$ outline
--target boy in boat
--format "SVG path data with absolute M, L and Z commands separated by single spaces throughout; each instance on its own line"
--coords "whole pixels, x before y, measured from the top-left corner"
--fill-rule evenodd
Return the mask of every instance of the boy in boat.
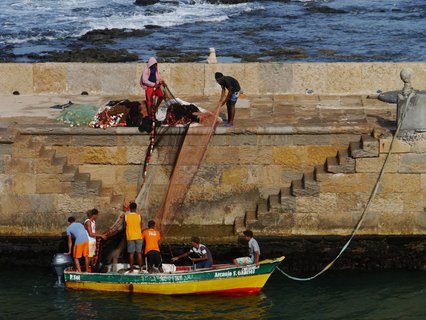
M 98 233 L 96 233 L 96 222 L 98 215 L 99 211 L 95 208 L 94 209 L 88 210 L 86 214 L 88 218 L 85 220 L 84 225 L 89 237 L 89 253 L 88 251 L 89 265 L 91 269 L 95 266 L 93 264 L 92 266 L 93 257 L 95 256 L 96 252 L 96 238 L 99 237 L 103 239 L 104 240 L 106 240 L 106 236 L 102 234 Z
M 130 212 L 126 213 L 124 217 L 125 221 L 126 231 L 127 245 L 127 249 L 129 256 L 129 260 L 130 268 L 129 273 L 132 273 L 134 270 L 134 254 L 136 251 L 137 259 L 140 270 L 142 270 L 142 247 L 143 243 L 142 236 L 142 220 L 140 214 L 136 213 L 137 205 L 135 202 L 131 202 L 129 206 Z
M 160 232 L 154 229 L 155 227 L 155 221 L 151 220 L 148 223 L 148 229 L 143 230 L 142 236 L 145 246 L 144 254 L 147 260 L 147 267 L 149 272 L 163 272 L 162 267 L 162 262 L 159 245 L 160 239 Z
M 226 102 L 227 108 L 227 115 L 228 113 L 227 123 L 225 123 L 225 126 L 233 126 L 233 122 L 235 114 L 235 109 L 236 103 L 238 99 L 239 93 L 241 89 L 239 84 L 237 80 L 230 76 L 225 76 L 219 72 L 215 72 L 215 79 L 222 89 L 221 96 L 219 102 L 220 106 L 223 106 Z M 227 90 L 227 95 L 226 93 Z
M 75 239 L 74 247 L 73 252 L 73 257 L 75 268 L 77 272 L 82 272 L 79 260 L 83 256 L 85 260 L 85 271 L 88 272 L 89 270 L 89 261 L 88 257 L 89 245 L 89 238 L 85 228 L 82 223 L 75 222 L 75 217 L 72 216 L 68 218 L 69 227 L 67 227 L 66 232 L 68 240 L 68 252 L 64 253 L 68 255 L 71 254 L 73 238 Z
M 184 257 L 189 256 L 193 263 L 195 268 L 209 268 L 213 265 L 213 261 L 211 253 L 209 249 L 204 245 L 200 243 L 200 239 L 194 235 L 191 239 L 191 249 L 187 252 L 180 255 L 172 258 L 172 261 L 176 261 Z
M 257 242 L 253 237 L 253 232 L 250 230 L 246 230 L 243 232 L 244 238 L 247 242 L 248 241 L 249 252 L 249 256 L 245 257 L 240 257 L 233 260 L 234 265 L 241 265 L 254 264 L 258 265 L 259 263 L 260 250 L 259 246 Z
M 164 94 L 160 86 L 164 83 L 159 74 L 158 69 L 158 65 L 157 61 L 154 57 L 150 57 L 147 64 L 144 69 L 140 79 L 140 85 L 145 91 L 147 108 L 149 117 L 153 115 L 157 110 L 164 97 Z M 157 96 L 157 100 L 155 108 L 154 107 L 154 96 Z

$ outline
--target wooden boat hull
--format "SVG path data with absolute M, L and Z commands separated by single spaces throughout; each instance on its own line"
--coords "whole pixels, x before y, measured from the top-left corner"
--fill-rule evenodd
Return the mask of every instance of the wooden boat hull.
M 197 271 L 169 273 L 149 274 L 136 274 L 104 273 L 81 273 L 68 270 L 65 271 L 65 283 L 68 288 L 84 290 L 113 291 L 129 292 L 151 294 L 165 294 L 169 295 L 186 294 L 232 294 L 255 293 L 260 291 L 263 287 L 272 273 L 283 259 L 283 257 L 270 261 L 262 261 L 258 266 L 254 265 L 242 266 L 233 266 L 217 269 L 209 269 Z

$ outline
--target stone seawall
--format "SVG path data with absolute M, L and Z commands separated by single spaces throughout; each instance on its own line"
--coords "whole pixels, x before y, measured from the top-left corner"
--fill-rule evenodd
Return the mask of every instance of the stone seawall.
M 193 63 L 159 64 L 160 73 L 171 89 L 180 95 L 207 96 L 217 93 L 219 88 L 214 79 L 214 72 L 219 71 L 235 77 L 239 80 L 244 92 L 249 95 L 258 95 L 303 94 L 307 92 L 317 94 L 337 94 L 341 95 L 362 94 L 375 94 L 379 91 L 395 90 L 400 88 L 399 73 L 402 68 L 411 68 L 417 74 L 412 84 L 417 88 L 426 88 L 426 62 L 375 62 L 373 63 L 223 63 L 215 64 Z M 141 94 L 139 79 L 145 64 L 137 63 L 1 63 L 0 68 L 0 94 L 11 94 L 15 91 L 25 95 L 34 94 L 77 95 L 86 92 L 91 95 L 134 95 Z
M 389 148 L 390 137 L 375 138 L 364 132 L 308 133 L 287 135 L 270 127 L 260 132 L 219 129 L 208 149 L 206 157 L 190 189 L 182 211 L 186 214 L 182 226 L 171 229 L 169 241 L 179 241 L 195 232 L 203 235 L 211 242 L 230 241 L 247 227 L 259 234 L 272 236 L 349 235 L 363 211 Z M 87 208 L 100 208 L 99 228 L 105 228 L 113 223 L 123 203 L 135 197 L 149 138 L 132 128 L 123 128 L 104 131 L 82 128 L 50 128 L 46 125 L 41 128 L 27 128 L 22 130 L 8 149 L 3 150 L 3 161 L 1 177 L 0 235 L 21 236 L 45 236 L 63 234 L 65 218 L 72 213 L 81 221 Z M 360 233 L 366 235 L 422 235 L 426 229 L 425 196 L 425 140 L 421 134 L 409 141 L 396 140 L 381 186 Z M 170 142 L 174 140 L 172 129 L 154 153 L 149 173 L 152 177 L 149 200 L 143 209 L 145 222 L 154 215 L 165 192 L 171 167 L 170 152 L 175 146 Z

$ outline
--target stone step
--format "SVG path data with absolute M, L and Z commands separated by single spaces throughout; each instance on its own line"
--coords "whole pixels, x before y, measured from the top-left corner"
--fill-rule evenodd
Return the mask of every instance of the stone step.
M 269 202 L 265 199 L 260 199 L 257 204 L 257 206 L 256 211 L 258 215 L 262 213 L 269 212 L 268 203 Z
M 317 192 L 319 191 L 319 187 L 317 182 L 314 177 L 314 172 L 312 171 L 310 172 L 308 172 L 304 173 L 302 180 L 303 180 L 303 186 L 306 190 L 307 189 Z
M 281 212 L 295 212 L 296 208 L 296 199 L 291 193 L 291 188 L 289 187 L 284 187 L 280 189 L 280 195 L 279 193 L 281 205 Z
M 315 166 L 314 171 L 314 176 L 316 181 L 318 182 L 322 182 L 328 180 L 331 175 L 332 174 L 327 171 L 326 170 L 326 164 L 322 165 L 319 165 Z
M 375 138 L 370 135 L 362 135 L 361 138 L 361 142 L 362 148 L 363 150 L 371 155 L 371 157 L 378 157 L 379 153 L 379 139 Z
M 246 211 L 245 216 L 245 225 L 249 225 L 256 222 L 258 219 L 257 220 L 257 215 L 256 211 Z
M 234 233 L 237 234 L 238 234 L 244 231 L 246 228 L 244 221 L 245 221 L 245 217 L 236 217 L 234 221 Z
M 39 157 L 39 158 L 46 159 L 53 159 L 55 157 L 56 153 L 56 151 L 52 149 L 47 149 L 43 148 L 40 150 Z
M 345 150 L 339 150 L 337 156 L 338 161 L 340 168 L 340 173 L 355 173 L 355 159 L 351 157 L 350 157 L 348 149 L 343 149 Z
M 96 195 L 100 195 L 102 188 L 102 181 L 100 180 L 92 180 L 87 183 L 87 193 L 89 194 Z
M 351 157 L 355 158 L 359 158 L 378 157 L 379 153 L 379 144 L 378 140 L 372 137 L 365 135 L 367 136 L 362 136 L 360 141 L 358 142 L 351 142 L 349 146 L 349 152 Z
M 276 195 L 270 195 L 268 198 L 268 207 L 270 212 L 277 212 L 281 211 L 281 206 L 280 197 L 277 193 Z
M 317 183 L 312 179 L 313 175 L 313 173 L 312 173 L 305 176 L 305 173 L 301 180 L 293 180 L 291 184 L 291 194 L 294 196 L 315 196 L 319 194 L 319 187 Z
M 64 165 L 64 166 L 62 174 L 60 176 L 61 181 L 67 182 L 71 182 L 75 180 L 75 177 L 78 171 L 78 169 L 76 166 L 72 165 L 66 165 L 68 164 Z

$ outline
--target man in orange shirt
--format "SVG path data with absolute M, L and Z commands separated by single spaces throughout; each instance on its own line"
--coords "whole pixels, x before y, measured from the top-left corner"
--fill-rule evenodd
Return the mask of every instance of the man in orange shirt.
M 142 269 L 142 246 L 143 242 L 142 237 L 142 220 L 140 214 L 136 213 L 137 205 L 133 201 L 129 206 L 130 212 L 126 213 L 125 218 L 126 229 L 127 245 L 127 250 L 129 254 L 129 260 L 130 268 L 129 272 L 132 273 L 134 269 L 134 253 L 137 252 L 137 256 L 138 264 L 141 271 Z
M 162 267 L 162 263 L 160 251 L 159 246 L 160 236 L 160 232 L 154 229 L 155 227 L 155 221 L 151 220 L 148 223 L 148 229 L 144 230 L 142 236 L 145 244 L 145 248 L 144 253 L 147 259 L 147 266 L 149 272 L 159 272 L 157 271 L 163 272 Z

